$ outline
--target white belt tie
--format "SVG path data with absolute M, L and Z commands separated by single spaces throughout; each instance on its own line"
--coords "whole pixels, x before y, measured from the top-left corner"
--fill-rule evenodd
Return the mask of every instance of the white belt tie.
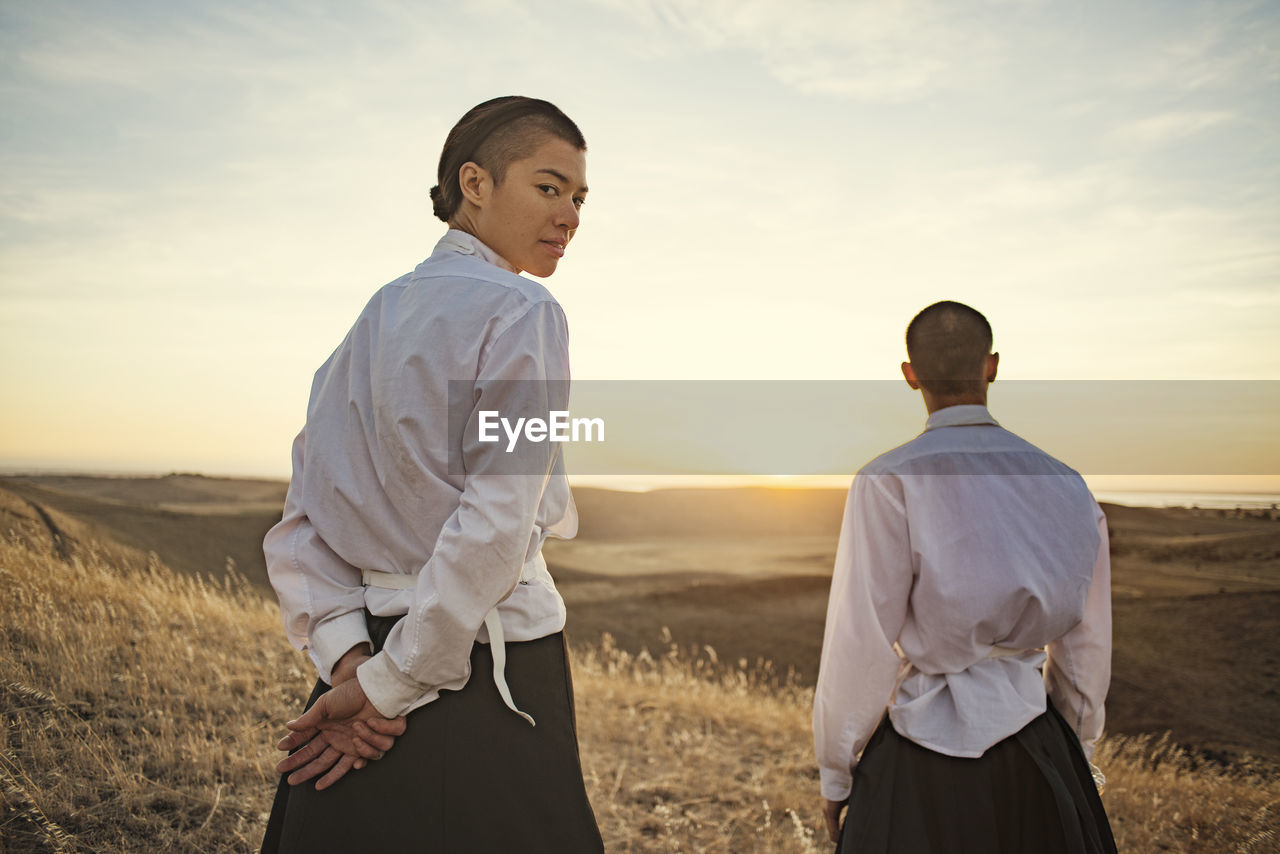
M 506 682 L 504 673 L 506 656 L 503 630 L 496 606 L 486 614 L 484 622 L 488 631 L 493 662 L 493 678 L 500 695 L 507 707 L 526 720 L 532 726 L 536 726 L 535 720 L 528 714 L 516 707 L 513 700 Z
M 486 612 L 484 624 L 488 633 L 493 663 L 493 679 L 498 691 L 506 706 L 533 726 L 537 726 L 535 720 L 515 705 L 505 678 L 505 667 L 506 659 L 504 633 L 497 606 Z M 407 590 L 416 588 L 416 575 L 392 573 L 375 570 L 361 569 L 363 586 L 397 590 Z M 521 581 L 531 580 L 545 570 L 545 562 L 540 552 L 534 558 L 525 563 L 521 573 Z
M 1042 652 L 1043 650 L 1039 648 L 1013 648 L 996 645 L 992 648 L 985 658 L 992 659 L 996 659 L 1010 657 L 1019 655 L 1029 652 Z

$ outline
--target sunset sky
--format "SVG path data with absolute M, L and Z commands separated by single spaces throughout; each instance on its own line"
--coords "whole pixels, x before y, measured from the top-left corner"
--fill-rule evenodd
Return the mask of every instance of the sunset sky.
M 973 304 L 993 321 L 1003 380 L 1280 380 L 1280 4 L 1257 2 L 764 2 L 569 0 L 554 5 L 501 2 L 67 3 L 53 1 L 0 6 L 0 371 L 0 468 L 288 475 L 290 441 L 303 421 L 310 378 L 373 292 L 424 259 L 443 230 L 427 199 L 444 134 L 471 105 L 499 94 L 529 94 L 557 102 L 587 135 L 590 194 L 580 230 L 549 286 L 568 313 L 575 380 L 883 380 L 898 377 L 904 325 L 919 308 L 944 297 Z M 1263 424 L 1265 475 L 1280 475 L 1279 423 Z M 1173 448 L 1167 472 L 1197 471 L 1193 449 Z M 1280 491 L 1279 476 L 1254 486 Z

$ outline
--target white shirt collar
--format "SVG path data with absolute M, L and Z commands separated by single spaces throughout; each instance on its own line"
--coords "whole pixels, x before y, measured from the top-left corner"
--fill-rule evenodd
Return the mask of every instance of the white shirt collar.
M 990 413 L 985 405 L 955 405 L 936 410 L 928 416 L 925 432 L 942 427 L 976 425 L 987 425 L 1000 426 Z
M 515 267 L 473 235 L 462 230 L 450 228 L 435 246 L 433 253 L 444 251 L 451 251 L 467 255 L 475 255 L 484 261 L 513 273 L 518 273 Z

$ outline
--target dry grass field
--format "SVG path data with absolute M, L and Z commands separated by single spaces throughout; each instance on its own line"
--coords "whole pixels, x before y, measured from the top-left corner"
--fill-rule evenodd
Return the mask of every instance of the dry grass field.
M 172 571 L 154 557 L 103 539 L 98 527 L 0 490 L 0 852 L 255 851 L 274 785 L 272 744 L 286 715 L 296 711 L 311 682 L 307 662 L 284 643 L 274 602 L 240 576 L 216 583 Z M 811 690 L 806 681 L 677 631 L 674 640 L 657 629 L 639 654 L 610 637 L 574 649 L 584 768 L 593 802 L 610 852 L 802 852 L 830 850 L 820 835 L 808 725 Z M 1144 736 L 1107 738 L 1097 759 L 1109 778 L 1104 797 L 1123 851 L 1264 852 L 1280 850 L 1280 783 L 1273 764 L 1231 753 L 1229 765 L 1206 760 L 1205 752 L 1188 753 L 1168 737 Z M 1234 691 L 1260 693 L 1275 682 L 1258 676 Z M 591 594 L 606 602 L 598 579 L 578 579 Z M 1173 559 L 1154 561 L 1163 572 L 1180 573 Z M 1190 593 L 1234 601 L 1231 593 Z M 1259 635 L 1276 624 L 1270 609 Z M 784 564 L 797 554 L 781 545 L 782 553 Z M 1274 716 L 1260 728 L 1274 734 Z

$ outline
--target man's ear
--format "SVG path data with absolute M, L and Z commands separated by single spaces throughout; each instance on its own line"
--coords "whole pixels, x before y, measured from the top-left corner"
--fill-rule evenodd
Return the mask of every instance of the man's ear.
M 901 370 L 905 380 L 912 390 L 919 390 L 920 386 L 910 362 L 906 361 L 901 363 Z
M 987 383 L 991 383 L 995 381 L 998 369 L 999 357 L 999 352 L 990 354 L 986 358 L 986 370 L 985 374 Z
M 488 171 L 474 162 L 468 161 L 459 168 L 459 183 L 463 199 L 481 208 L 492 191 L 493 184 L 492 177 Z

